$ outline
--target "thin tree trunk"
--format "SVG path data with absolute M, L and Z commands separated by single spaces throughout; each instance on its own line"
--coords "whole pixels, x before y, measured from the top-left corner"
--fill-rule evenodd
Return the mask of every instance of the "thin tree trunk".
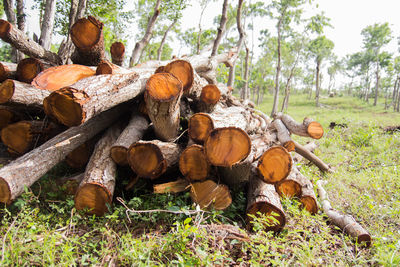
M 162 40 L 160 44 L 160 46 L 157 53 L 157 60 L 161 60 L 162 50 L 163 52 L 163 47 L 165 43 L 167 36 L 169 32 L 174 26 L 177 22 L 178 20 L 176 17 L 173 22 L 172 22 L 164 33 Z
M 320 91 L 319 84 L 319 79 L 320 65 L 320 61 L 317 61 L 316 70 L 316 105 L 318 108 L 320 104 L 319 103 L 319 95 Z
M 199 32 L 198 32 L 196 53 L 199 55 L 200 53 L 200 45 L 202 32 L 201 23 L 204 12 L 207 6 L 207 3 L 203 8 L 200 15 L 199 22 Z
M 278 23 L 277 28 L 278 32 L 277 47 L 277 54 L 278 54 L 276 71 L 275 84 L 274 97 L 273 108 L 271 112 L 271 116 L 276 112 L 278 111 L 279 97 L 279 79 L 281 68 L 281 30 L 283 15 L 282 16 Z
M 3 0 L 3 5 L 7 20 L 13 25 L 16 26 L 16 16 L 13 8 L 14 6 L 14 0 Z M 16 63 L 18 62 L 17 57 L 17 50 L 16 48 L 12 46 L 11 54 L 11 58 L 12 62 Z
M 56 6 L 56 0 L 46 0 L 45 10 L 41 30 L 41 34 L 39 42 L 46 50 L 50 49 L 53 29 L 55 16 Z
M 23 0 L 17 0 L 16 3 L 17 21 L 17 25 L 18 29 L 25 33 L 25 22 L 26 22 L 24 10 L 24 4 Z M 24 54 L 20 51 L 18 49 L 17 54 L 17 62 L 18 62 L 24 58 Z
M 159 6 L 160 8 L 161 0 L 157 0 L 157 1 L 154 7 L 154 13 L 149 18 L 145 34 L 141 40 L 135 44 L 135 47 L 132 53 L 130 60 L 129 66 L 131 67 L 139 61 L 141 53 L 148 43 L 151 37 L 154 26 L 156 22 L 157 18 L 160 13 Z
M 290 70 L 290 74 L 287 80 L 286 86 L 285 89 L 285 93 L 284 102 L 283 100 L 281 111 L 287 110 L 288 106 L 289 97 L 290 93 L 290 84 L 292 79 L 294 75 L 294 71 L 298 63 L 300 56 L 300 50 L 297 55 L 296 59 L 291 69 Z
M 257 89 L 257 93 L 256 91 L 257 97 L 256 101 L 257 107 L 260 103 L 260 88 L 258 85 Z
M 248 85 L 249 67 L 249 50 L 246 46 L 246 51 L 245 66 L 244 81 L 245 79 L 244 89 L 245 95 L 245 99 L 249 99 L 250 97 L 250 93 Z
M 376 84 L 375 93 L 374 106 L 378 105 L 377 104 L 378 97 L 379 85 L 379 79 L 380 81 L 379 72 L 379 60 L 377 56 L 377 58 L 376 65 L 377 63 L 376 70 Z
M 211 56 L 215 56 L 217 53 L 218 48 L 222 38 L 222 36 L 225 31 L 227 19 L 228 0 L 224 0 L 220 23 L 218 30 L 217 36 L 215 40 L 214 39 L 214 44 L 212 50 Z M 244 0 L 239 0 L 239 2 L 242 2 Z

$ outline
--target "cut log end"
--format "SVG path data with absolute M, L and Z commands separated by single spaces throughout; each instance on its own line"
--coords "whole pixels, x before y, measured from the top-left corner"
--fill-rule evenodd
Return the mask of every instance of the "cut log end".
M 204 145 L 205 149 L 206 155 L 210 163 L 215 166 L 230 167 L 244 159 L 249 155 L 251 148 L 251 142 L 250 138 L 245 131 L 239 128 L 233 127 L 227 127 L 225 128 L 218 128 L 211 131 Z
M 323 128 L 321 124 L 315 121 L 310 122 L 307 127 L 307 132 L 310 136 L 311 137 L 315 139 L 319 139 L 323 136 L 324 132 Z
M 17 70 L 16 71 L 18 79 L 23 82 L 30 83 L 31 83 L 36 76 L 45 69 L 43 65 L 38 59 L 34 58 L 25 58 L 20 61 L 17 66 Z
M 285 148 L 280 146 L 276 146 L 267 150 L 261 157 L 258 164 L 258 169 L 263 179 L 267 183 L 274 184 L 286 178 L 289 174 L 291 170 L 292 166 L 292 160 L 290 155 Z
M 78 48 L 83 50 L 91 48 L 98 43 L 101 37 L 102 30 L 103 24 L 93 17 L 89 16 L 88 18 L 82 18 L 75 22 L 75 23 L 71 28 L 71 37 L 74 44 Z
M 6 65 L 0 62 L 0 82 L 2 82 L 9 78 L 11 75 L 11 74 L 13 71 L 9 69 Z M 15 68 L 14 71 L 15 73 Z
M 109 74 L 113 74 L 113 68 L 112 66 L 109 62 L 105 61 L 104 61 L 99 63 L 96 69 L 96 75 Z
M 168 73 L 158 73 L 151 76 L 148 80 L 146 84 L 146 93 L 153 99 L 162 102 L 166 102 L 171 100 L 177 97 L 180 93 L 182 89 L 182 83 L 174 76 Z
M 195 113 L 189 120 L 188 133 L 190 138 L 197 143 L 203 144 L 207 138 L 209 134 L 214 128 L 214 124 L 212 119 L 208 114 L 204 113 Z
M 204 87 L 203 88 L 201 92 L 200 98 L 203 103 L 210 105 L 214 105 L 220 100 L 221 94 L 220 90 L 219 89 L 216 85 L 211 85 L 211 84 Z
M 172 74 L 176 77 L 182 82 L 183 88 L 184 93 L 188 93 L 191 88 L 193 84 L 194 78 L 194 72 L 192 67 L 190 63 L 186 61 L 182 60 L 176 60 L 168 64 L 163 68 L 163 72 L 171 73 Z
M 79 146 L 70 153 L 67 155 L 66 160 L 65 158 L 67 164 L 71 167 L 76 169 L 80 169 L 86 166 L 90 158 L 92 150 L 88 144 L 89 143 L 83 143 L 83 144 Z
M 141 177 L 149 178 L 153 179 L 159 177 L 163 173 L 164 173 L 167 167 L 167 163 L 164 158 L 159 148 L 155 145 L 151 143 L 140 142 L 134 144 L 128 149 L 128 153 L 127 158 L 129 164 L 135 173 Z
M 300 202 L 302 203 L 303 208 L 312 214 L 316 214 L 318 211 L 318 206 L 316 200 L 311 196 L 303 196 L 300 198 Z
M 283 145 L 284 148 L 289 152 L 291 152 L 295 150 L 295 143 L 292 141 L 287 141 L 289 142 L 285 142 Z
M 123 43 L 121 42 L 115 42 L 111 45 L 110 49 L 110 53 L 112 58 L 113 63 L 118 65 L 122 65 L 123 60 L 125 52 L 125 47 Z
M 111 157 L 116 164 L 123 166 L 128 165 L 127 154 L 128 154 L 128 150 L 126 147 L 120 146 L 113 146 L 111 149 Z
M 192 184 L 191 188 L 190 195 L 193 201 L 194 202 L 199 205 L 201 209 L 205 209 L 210 207 L 214 207 L 214 209 L 219 210 L 223 210 L 230 206 L 232 202 L 232 198 L 229 191 L 228 187 L 226 185 L 218 184 L 211 180 L 207 180 L 203 182 L 199 182 Z
M 14 116 L 13 112 L 7 109 L 1 108 L 0 109 L 0 129 L 4 128 L 5 127 L 9 124 L 14 120 Z
M 300 197 L 302 192 L 300 184 L 292 180 L 284 180 L 280 182 L 278 182 L 275 186 L 276 190 L 279 195 L 283 197 Z
M 164 73 L 165 72 L 164 69 L 165 66 L 159 66 L 155 71 L 154 73 L 156 74 L 157 73 Z
M 188 180 L 193 181 L 199 181 L 203 180 L 207 178 L 209 172 L 210 166 L 208 162 L 202 146 L 196 145 L 192 145 L 185 149 L 182 153 L 180 157 L 179 164 L 179 168 L 181 172 Z
M 267 202 L 256 202 L 248 208 L 247 213 L 248 214 L 258 217 L 260 213 L 266 216 L 265 224 L 264 227 L 265 231 L 272 231 L 277 232 L 281 230 L 284 226 L 286 221 L 285 214 L 278 208 L 271 204 Z M 251 218 L 249 217 L 247 218 L 248 222 L 248 227 L 252 227 Z
M 24 154 L 30 148 L 34 134 L 32 132 L 32 128 L 30 122 L 26 121 L 22 121 L 12 124 L 11 124 L 4 128 L 1 132 L 1 139 L 3 143 L 7 145 L 8 149 L 11 154 L 18 155 Z
M 7 38 L 7 37 L 10 32 L 12 28 L 12 24 L 5 20 L 2 20 L 1 18 L 0 23 L 0 38 L 2 39 Z
M 105 187 L 99 184 L 93 183 L 88 183 L 79 188 L 76 194 L 75 199 L 75 206 L 77 210 L 82 210 L 87 209 L 88 213 L 97 215 L 101 216 L 108 211 L 107 205 L 111 204 L 112 200 L 111 195 Z
M 12 97 L 14 93 L 15 87 L 13 80 L 9 79 L 8 79 L 1 83 L 0 86 L 0 103 L 2 104 L 8 102 Z
M 0 177 L 0 202 L 2 203 L 6 203 L 6 204 L 10 203 L 11 199 L 11 192 L 8 184 L 4 179 Z

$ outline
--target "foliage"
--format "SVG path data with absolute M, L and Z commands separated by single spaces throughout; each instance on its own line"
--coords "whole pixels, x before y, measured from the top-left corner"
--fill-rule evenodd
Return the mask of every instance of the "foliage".
M 0 48 L 0 61 L 10 62 L 12 61 L 11 52 L 12 48 L 9 44 L 5 44 L 3 43 Z

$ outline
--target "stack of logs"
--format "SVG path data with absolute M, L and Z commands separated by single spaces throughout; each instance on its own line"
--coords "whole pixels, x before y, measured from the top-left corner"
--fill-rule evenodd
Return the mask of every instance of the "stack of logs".
M 154 180 L 154 193 L 190 191 L 191 199 L 203 209 L 211 207 L 221 210 L 225 209 L 233 202 L 230 189 L 241 190 L 246 187 L 249 193 L 246 214 L 257 216 L 261 214 L 270 215 L 265 226 L 266 230 L 280 231 L 284 227 L 286 219 L 279 196 L 297 197 L 305 209 L 314 214 L 319 211 L 312 183 L 294 166 L 290 151 L 306 150 L 291 140 L 290 133 L 317 139 L 323 137 L 323 129 L 319 123 L 307 118 L 299 124 L 289 116 L 281 113 L 276 114 L 273 121 L 260 111 L 255 110 L 251 102 L 237 100 L 226 86 L 215 83 L 215 73 L 219 62 L 229 65 L 233 53 L 222 54 L 211 58 L 203 55 L 182 58 L 168 62 L 150 61 L 128 69 L 122 68 L 124 48 L 122 43 L 114 43 L 111 48 L 112 63 L 105 60 L 102 23 L 92 17 L 79 19 L 70 30 L 75 49 L 72 59 L 75 64 L 61 65 L 49 55 L 36 52 L 37 58 L 27 58 L 17 64 L 5 63 L 0 64 L 0 114 L 1 140 L 13 156 L 18 158 L 0 169 L 0 202 L 10 203 L 59 162 L 65 160 L 72 168 L 85 168 L 85 172 L 73 178 L 81 182 L 75 193 L 75 205 L 78 210 L 85 209 L 89 214 L 104 215 L 113 198 L 117 165 L 129 165 L 137 177 Z M 16 46 L 23 47 L 25 40 L 20 39 L 21 32 L 6 21 L 0 19 L 0 38 Z M 157 183 L 161 177 L 174 177 L 178 179 L 164 183 Z

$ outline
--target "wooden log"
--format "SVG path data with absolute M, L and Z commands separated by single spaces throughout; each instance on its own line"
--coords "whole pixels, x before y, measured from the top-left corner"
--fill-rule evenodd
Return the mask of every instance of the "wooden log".
M 302 123 L 300 123 L 296 122 L 293 118 L 286 114 L 280 112 L 274 115 L 274 119 L 279 119 L 284 123 L 286 127 L 291 133 L 302 136 L 309 137 L 316 139 L 320 139 L 323 136 L 324 132 L 323 128 L 320 123 L 317 122 L 309 118 L 305 118 Z
M 213 111 L 215 106 L 219 101 L 221 97 L 221 93 L 219 89 L 216 85 L 210 84 L 203 87 L 201 92 L 200 99 L 198 106 L 198 109 L 202 111 L 209 112 L 209 113 Z
M 112 147 L 111 150 L 111 158 L 119 165 L 128 165 L 127 154 L 129 147 L 133 144 L 141 140 L 149 126 L 149 122 L 145 115 L 143 115 L 135 111 L 132 115 L 128 124 Z
M 7 102 L 27 105 L 32 106 L 37 106 L 41 107 L 43 102 L 46 97 L 50 95 L 51 92 L 47 90 L 37 88 L 29 84 L 13 80 L 8 79 L 2 83 L 1 82 L 0 89 L 0 104 L 7 103 Z
M 195 144 L 188 147 L 184 150 L 180 156 L 179 163 L 179 168 L 182 174 L 190 181 L 201 181 L 206 179 L 209 173 L 210 169 L 210 165 L 206 157 L 203 147 Z
M 115 42 L 111 45 L 110 50 L 110 52 L 112 60 L 112 63 L 118 65 L 118 66 L 122 66 L 124 58 L 125 52 L 125 47 L 123 43 L 121 42 Z
M 127 156 L 128 162 L 133 171 L 140 177 L 154 179 L 160 176 L 165 173 L 168 168 L 173 166 L 177 164 L 179 160 L 181 149 L 177 144 L 168 142 L 164 142 L 157 140 L 151 141 L 140 141 L 132 144 L 128 150 L 128 154 Z
M 8 106 L 0 106 L 0 129 L 1 129 L 12 123 L 22 119 L 24 118 L 23 114 L 20 113 L 20 111 Z
M 310 142 L 303 146 L 303 148 L 312 153 L 314 152 L 314 151 L 318 146 L 318 144 L 314 142 Z M 304 157 L 297 153 L 292 154 L 293 162 L 297 164 L 301 162 L 304 158 Z
M 95 71 L 91 68 L 86 66 L 74 64 L 70 64 L 68 65 L 64 65 L 52 67 L 45 70 L 37 75 L 32 82 L 32 85 L 40 89 L 45 89 L 51 91 L 55 91 L 64 87 L 69 86 L 73 84 L 82 79 L 95 75 Z
M 318 206 L 316 196 L 314 191 L 314 187 L 312 183 L 308 178 L 304 177 L 301 184 L 302 187 L 300 201 L 302 203 L 302 207 L 312 214 L 316 214 L 318 211 Z
M 367 230 L 366 230 L 358 223 L 355 220 L 351 215 L 344 215 L 332 208 L 328 195 L 323 186 L 327 182 L 323 180 L 317 181 L 318 192 L 319 198 L 320 196 L 322 206 L 325 213 L 329 218 L 333 224 L 337 226 L 351 236 L 356 239 L 359 244 L 361 244 L 365 242 L 366 246 L 370 246 L 372 241 L 371 237 Z
M 109 62 L 105 60 L 102 60 L 97 66 L 96 71 L 96 75 L 109 74 L 114 74 L 121 73 L 119 74 L 129 73 L 133 71 L 131 70 L 122 68 L 119 66 Z
M 116 123 L 110 128 L 106 132 L 98 142 L 87 166 L 84 177 L 78 189 L 74 199 L 76 209 L 79 210 L 87 209 L 88 214 L 94 214 L 101 216 L 108 211 L 107 205 L 111 205 L 115 187 L 116 171 L 116 165 L 110 156 L 110 151 L 113 144 L 116 141 L 122 130 L 120 123 Z
M 43 103 L 46 114 L 55 118 L 64 125 L 71 126 L 79 125 L 87 121 L 98 114 L 128 100 L 132 99 L 144 91 L 144 81 L 151 73 L 148 69 L 139 74 L 137 73 L 92 76 L 81 80 L 72 85 L 53 92 L 46 98 Z
M 193 84 L 194 76 L 194 72 L 192 66 L 188 61 L 182 60 L 176 60 L 169 63 L 163 67 L 163 72 L 165 72 L 169 73 L 173 75 L 181 81 L 183 89 L 184 94 L 187 94 L 190 90 Z
M 103 30 L 103 24 L 95 18 L 91 16 L 86 17 L 88 18 L 82 18 L 76 21 L 70 30 L 71 38 L 76 48 L 75 51 L 71 57 L 72 61 L 76 64 L 80 64 L 90 66 L 97 66 L 101 61 L 105 59 L 104 43 Z
M 275 119 L 272 123 L 272 125 L 271 125 L 277 132 L 277 136 L 279 141 L 284 148 L 286 148 L 287 151 L 290 152 L 295 150 L 295 145 L 290 136 L 290 134 L 286 127 L 280 119 Z
M 44 121 L 21 121 L 9 125 L 2 129 L 1 134 L 1 138 L 2 142 L 6 145 L 10 154 L 14 156 L 19 156 L 39 145 L 50 138 L 61 132 L 62 128 L 61 128 L 53 123 L 48 123 Z
M 191 185 L 190 195 L 193 202 L 199 205 L 201 209 L 206 209 L 212 207 L 217 210 L 224 210 L 230 206 L 232 202 L 232 198 L 229 189 L 226 185 L 221 184 L 217 184 L 211 180 L 205 180 L 207 181 L 197 182 Z
M 250 138 L 246 132 L 239 128 L 233 127 L 226 127 L 224 128 L 217 128 L 211 131 L 208 137 L 205 142 L 204 146 L 206 155 L 208 160 L 211 164 L 215 166 L 230 167 L 244 159 L 248 156 L 251 150 L 251 142 Z
M 148 80 L 146 84 L 145 98 L 148 115 L 153 123 L 156 135 L 163 141 L 173 141 L 177 136 L 179 131 L 180 113 L 179 105 L 182 94 L 182 83 L 170 73 L 158 73 L 151 76 Z
M 6 80 L 7 79 L 16 79 L 16 74 L 17 64 L 8 62 L 0 62 L 0 82 L 2 82 Z
M 152 191 L 156 194 L 171 193 L 178 193 L 183 192 L 189 189 L 190 188 L 190 184 L 187 180 L 183 179 L 178 179 L 178 180 L 166 183 L 161 184 L 157 184 L 153 186 L 154 191 Z
M 267 183 L 274 184 L 286 178 L 289 174 L 292 168 L 292 159 L 290 155 L 284 147 L 280 146 L 273 146 L 264 153 L 259 160 L 257 168 L 259 170 L 261 178 Z
M 51 65 L 46 63 L 46 62 L 39 60 L 35 58 L 25 58 L 20 61 L 17 66 L 16 73 L 17 79 L 22 82 L 29 83 L 31 83 L 36 76 L 41 72 L 50 67 L 51 67 Z
M 55 165 L 65 159 L 66 155 L 104 129 L 117 119 L 120 114 L 126 110 L 126 107 L 121 105 L 97 116 L 83 125 L 78 127 L 73 127 L 54 137 L 39 147 L 29 152 L 0 169 L 0 202 L 9 203 L 23 193 L 25 187 L 29 187 Z
M 89 161 L 94 149 L 96 138 L 89 140 L 76 148 L 66 156 L 65 162 L 72 168 L 77 169 L 81 169 L 85 167 Z
M 4 20 L 0 20 L 0 38 L 28 56 L 44 60 L 54 65 L 61 65 L 62 61 L 60 57 L 55 53 L 52 52 L 45 49 L 40 45 L 34 41 L 28 38 L 22 31 L 18 29 L 9 22 Z
M 199 144 L 203 144 L 207 138 L 209 134 L 214 128 L 214 124 L 212 119 L 209 114 L 203 113 L 196 113 L 190 117 L 188 124 L 188 134 L 190 138 L 190 139 Z
M 333 172 L 333 171 L 330 167 L 330 166 L 325 163 L 318 157 L 310 151 L 301 145 L 296 142 L 294 142 L 295 144 L 295 151 L 302 156 L 307 159 L 311 162 L 315 164 L 322 172 Z
M 279 195 L 277 194 L 273 185 L 265 183 L 263 180 L 258 177 L 254 170 L 250 178 L 248 193 L 247 198 L 247 207 L 246 211 L 247 217 L 247 226 L 248 230 L 251 230 L 253 226 L 252 221 L 252 216 L 258 217 L 259 212 L 265 216 L 266 216 L 263 227 L 265 231 L 272 231 L 277 232 L 282 230 L 285 224 L 286 219 L 280 200 Z

